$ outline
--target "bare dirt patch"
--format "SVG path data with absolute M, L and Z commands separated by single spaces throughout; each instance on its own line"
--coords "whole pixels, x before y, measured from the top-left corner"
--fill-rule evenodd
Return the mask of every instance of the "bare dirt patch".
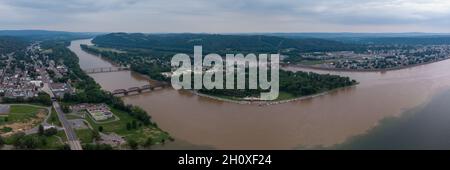
M 2 129 L 6 127 L 8 127 L 12 129 L 10 132 L 6 132 L 6 133 L 0 131 L 0 136 L 7 137 L 19 132 L 24 132 L 31 129 L 35 127 L 42 122 L 43 122 L 46 116 L 46 110 L 44 109 L 40 109 L 37 113 L 35 118 L 30 119 L 29 121 L 23 122 L 18 122 L 2 125 L 1 124 L 0 129 Z

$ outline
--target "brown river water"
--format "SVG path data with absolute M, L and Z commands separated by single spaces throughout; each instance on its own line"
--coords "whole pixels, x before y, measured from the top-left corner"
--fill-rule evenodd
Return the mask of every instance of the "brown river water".
M 337 72 L 310 70 L 294 67 L 287 67 L 283 69 L 295 71 L 310 71 L 348 76 L 361 83 L 355 87 L 344 89 L 325 95 L 305 100 L 270 106 L 243 105 L 219 101 L 168 88 L 142 94 L 123 97 L 124 102 L 142 107 L 150 114 L 159 127 L 168 132 L 175 138 L 176 142 L 163 146 L 162 149 L 191 149 L 195 148 L 234 149 L 285 149 L 308 148 L 321 146 L 327 147 L 342 143 L 351 137 L 363 134 L 374 127 L 385 118 L 399 116 L 405 112 L 425 104 L 436 94 L 450 89 L 450 59 L 439 62 L 405 69 L 386 72 Z M 149 80 L 144 76 L 129 71 L 121 72 L 90 74 L 105 90 L 112 90 L 148 84 Z M 83 69 L 113 66 L 110 62 L 101 58 L 82 51 L 79 44 L 90 44 L 90 40 L 78 40 L 71 43 L 70 49 L 77 54 L 80 59 L 80 65 Z

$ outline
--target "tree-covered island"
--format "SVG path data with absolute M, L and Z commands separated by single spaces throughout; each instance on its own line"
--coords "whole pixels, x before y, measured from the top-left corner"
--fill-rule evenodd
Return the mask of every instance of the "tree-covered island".
M 340 43 L 324 40 L 311 39 L 303 40 L 293 40 L 285 38 L 265 36 L 213 35 L 205 34 L 179 34 L 157 35 L 114 33 L 96 37 L 93 41 L 94 46 L 81 45 L 82 49 L 90 53 L 106 58 L 123 66 L 129 66 L 132 70 L 142 74 L 147 75 L 153 79 L 163 81 L 168 81 L 171 79 L 163 74 L 173 70 L 170 65 L 171 57 L 178 53 L 192 53 L 193 46 L 198 45 L 202 45 L 205 53 L 212 52 L 224 55 L 228 53 L 243 52 L 254 52 L 265 53 L 276 52 L 289 49 L 300 51 L 311 51 L 329 49 L 333 49 L 340 50 L 350 48 Z M 313 73 L 301 72 L 295 72 L 280 70 L 280 94 L 277 101 L 284 100 L 288 100 L 316 94 L 336 89 L 355 85 L 357 82 L 347 77 L 343 77 L 335 75 L 325 75 Z M 263 90 L 257 89 L 226 90 L 218 89 L 209 90 L 205 89 L 198 90 L 199 93 L 215 97 L 240 101 L 243 100 L 253 100 L 257 99 Z

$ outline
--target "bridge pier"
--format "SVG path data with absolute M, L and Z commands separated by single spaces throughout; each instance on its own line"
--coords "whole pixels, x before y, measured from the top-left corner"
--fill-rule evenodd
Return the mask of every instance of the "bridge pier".
M 84 71 L 85 73 L 90 74 L 100 73 L 107 72 L 116 72 L 129 70 L 131 68 L 125 67 L 105 67 L 101 68 L 93 68 L 85 70 Z
M 167 86 L 169 84 L 165 83 L 157 83 L 159 84 L 149 85 L 145 85 L 141 87 L 133 87 L 126 89 L 118 89 L 113 91 L 112 93 L 113 95 L 117 95 L 121 94 L 128 95 L 133 92 L 141 93 L 146 90 L 153 91 L 158 88 L 162 88 L 161 89 Z

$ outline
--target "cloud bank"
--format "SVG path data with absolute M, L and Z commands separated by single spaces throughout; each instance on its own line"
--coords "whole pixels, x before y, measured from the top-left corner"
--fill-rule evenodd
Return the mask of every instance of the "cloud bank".
M 117 32 L 115 31 L 136 32 L 450 32 L 450 1 L 440 0 L 369 0 L 365 1 L 355 0 L 98 0 L 94 1 L 88 0 L 42 0 L 38 1 L 32 0 L 0 0 L 0 29 L 44 29 L 74 31 Z

